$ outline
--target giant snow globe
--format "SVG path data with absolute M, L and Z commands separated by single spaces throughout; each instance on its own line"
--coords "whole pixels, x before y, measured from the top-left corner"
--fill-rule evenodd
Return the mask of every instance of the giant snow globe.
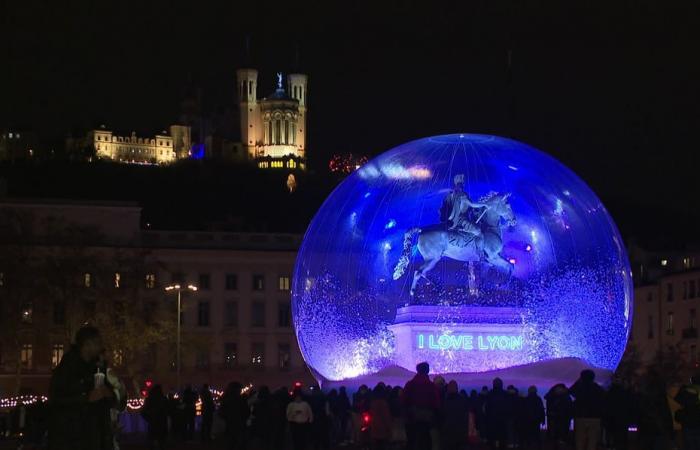
M 616 226 L 600 200 L 576 174 L 550 156 L 517 141 L 488 135 L 457 134 L 425 138 L 403 144 L 373 159 L 347 177 L 325 201 L 308 228 L 296 261 L 292 297 L 294 326 L 302 355 L 318 380 L 326 385 L 379 380 L 398 383 L 410 376 L 417 363 L 427 360 L 433 373 L 446 374 L 479 383 L 495 374 L 505 373 L 528 385 L 538 373 L 548 382 L 571 382 L 582 366 L 607 373 L 615 369 L 624 351 L 631 323 L 632 283 L 628 259 Z

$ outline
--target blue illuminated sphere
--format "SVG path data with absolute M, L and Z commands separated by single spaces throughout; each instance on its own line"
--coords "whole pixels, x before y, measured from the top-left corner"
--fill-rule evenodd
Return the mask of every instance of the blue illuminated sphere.
M 614 370 L 623 354 L 632 319 L 632 281 L 626 252 L 615 224 L 598 197 L 577 175 L 553 158 L 525 144 L 496 136 L 462 134 L 430 137 L 410 142 L 380 154 L 347 177 L 329 196 L 311 222 L 298 255 L 293 281 L 292 308 L 296 334 L 303 357 L 320 380 L 344 380 L 375 373 L 407 361 L 397 341 L 397 322 L 411 323 L 411 308 L 435 312 L 426 325 L 435 327 L 434 337 L 454 335 L 453 327 L 480 321 L 481 311 L 510 317 L 511 326 L 518 326 L 527 344 L 515 360 L 496 351 L 479 358 L 458 356 L 468 346 L 461 338 L 452 348 L 447 344 L 436 351 L 430 365 L 436 373 L 478 372 L 565 358 L 579 358 L 593 367 Z M 415 273 L 426 263 L 425 253 L 453 244 L 454 253 L 473 244 L 473 258 L 464 261 L 444 256 L 412 286 Z M 449 198 L 464 198 L 460 191 L 475 205 L 500 196 L 510 207 L 513 216 L 502 215 L 495 223 L 480 207 L 456 208 Z M 425 332 L 419 344 L 428 346 L 429 333 Z M 455 238 L 440 241 L 441 233 Z M 403 270 L 398 263 L 405 254 Z M 458 319 L 453 312 L 463 311 Z

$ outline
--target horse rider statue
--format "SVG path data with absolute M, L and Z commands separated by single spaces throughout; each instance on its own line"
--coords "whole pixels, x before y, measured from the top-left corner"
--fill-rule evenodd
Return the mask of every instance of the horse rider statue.
M 457 174 L 454 178 L 454 187 L 450 193 L 444 198 L 440 211 L 440 221 L 445 224 L 447 230 L 454 231 L 467 234 L 470 239 L 475 239 L 481 235 L 481 229 L 478 225 L 478 219 L 474 219 L 473 210 L 479 208 L 488 208 L 486 204 L 472 201 L 464 189 L 464 174 Z

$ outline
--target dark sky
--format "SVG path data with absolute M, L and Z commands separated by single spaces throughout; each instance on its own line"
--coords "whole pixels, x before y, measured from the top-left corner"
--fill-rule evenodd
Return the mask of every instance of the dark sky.
M 103 122 L 120 131 L 156 132 L 177 119 L 181 102 L 193 83 L 202 90 L 206 113 L 233 108 L 235 69 L 249 63 L 261 70 L 262 95 L 273 90 L 273 72 L 294 70 L 297 47 L 301 69 L 309 74 L 309 157 L 320 167 L 334 152 L 347 151 L 372 155 L 413 138 L 449 132 L 478 132 L 509 136 L 549 152 L 581 175 L 614 211 L 623 211 L 627 222 L 651 220 L 690 230 L 697 225 L 700 163 L 695 131 L 700 123 L 700 9 L 696 2 L 659 0 L 571 1 L 502 1 L 404 2 L 380 0 L 370 3 L 332 1 L 286 6 L 263 1 L 191 2 L 183 4 L 158 0 L 134 2 L 83 1 L 45 2 L 6 0 L 0 12 L 0 125 L 34 129 L 46 138 L 60 141 L 66 133 Z M 246 36 L 250 38 L 250 61 L 244 52 Z

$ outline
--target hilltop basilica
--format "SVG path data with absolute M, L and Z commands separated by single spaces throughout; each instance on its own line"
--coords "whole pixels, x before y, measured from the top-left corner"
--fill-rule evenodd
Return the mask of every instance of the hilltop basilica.
M 191 114 L 183 114 L 179 122 L 152 136 L 137 136 L 135 132 L 122 135 L 114 132 L 104 125 L 97 129 L 91 130 L 81 137 L 68 139 L 66 144 L 68 152 L 79 153 L 100 159 L 133 164 L 167 164 L 183 159 L 221 159 L 252 162 L 260 169 L 281 169 L 306 170 L 306 150 L 307 74 L 290 73 L 285 78 L 282 73 L 277 73 L 276 88 L 266 97 L 258 98 L 258 71 L 250 67 L 237 70 L 237 91 L 238 120 L 230 115 L 227 119 L 230 123 L 214 126 L 204 120 L 199 107 Z M 221 133 L 222 129 L 232 129 L 239 128 L 240 133 L 234 133 L 238 138 Z

